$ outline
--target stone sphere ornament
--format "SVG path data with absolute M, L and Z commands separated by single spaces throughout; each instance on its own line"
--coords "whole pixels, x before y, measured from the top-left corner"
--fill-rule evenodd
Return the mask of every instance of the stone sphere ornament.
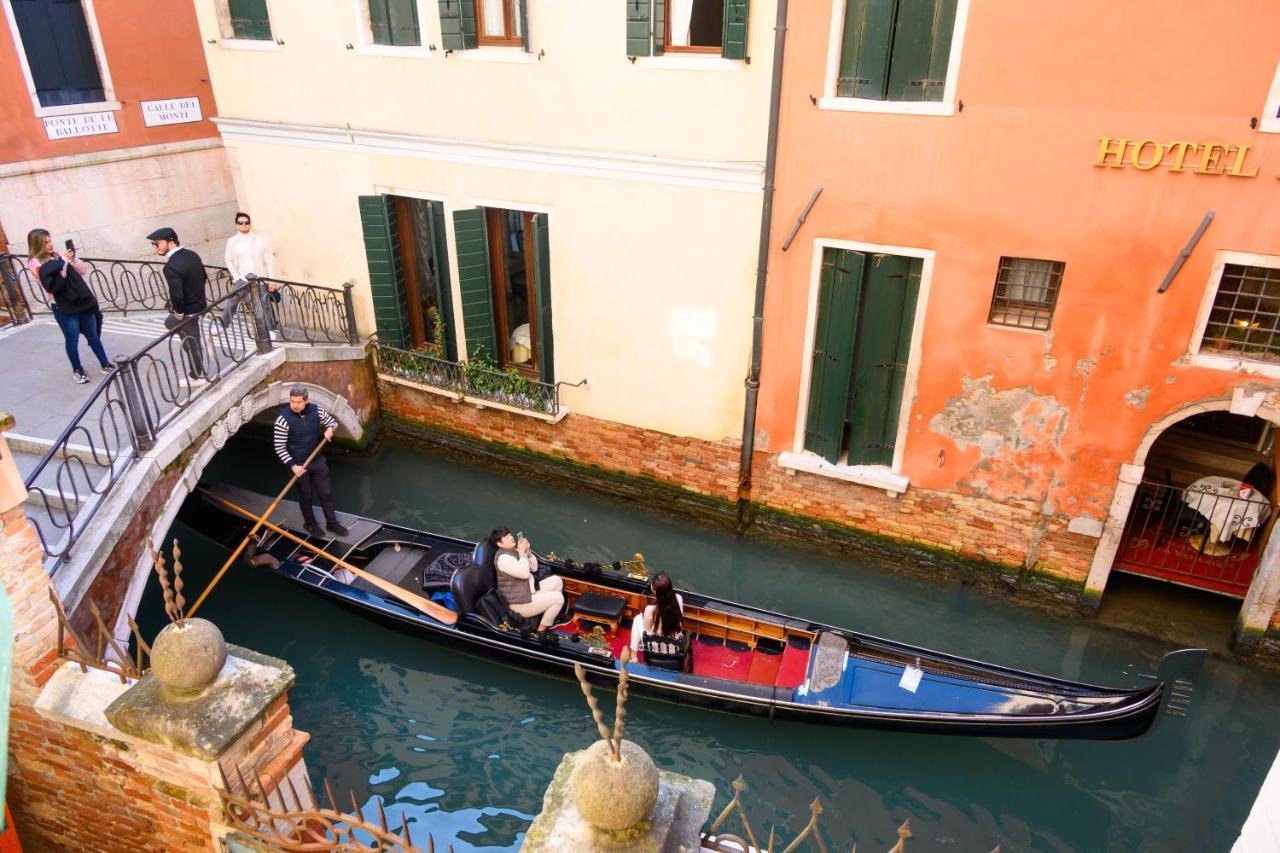
M 160 631 L 152 645 L 150 659 L 152 673 L 165 688 L 176 691 L 185 692 L 200 690 L 213 682 L 224 666 L 227 656 L 226 643 L 220 630 L 210 621 L 199 618 L 189 618 L 170 624 Z
M 636 826 L 650 816 L 658 795 L 659 783 L 658 769 L 651 758 L 639 745 L 624 739 L 621 743 L 619 760 L 614 759 L 612 744 L 604 740 L 598 741 L 584 751 L 578 760 L 570 779 L 571 794 L 581 817 L 594 827 L 610 831 L 625 830 Z

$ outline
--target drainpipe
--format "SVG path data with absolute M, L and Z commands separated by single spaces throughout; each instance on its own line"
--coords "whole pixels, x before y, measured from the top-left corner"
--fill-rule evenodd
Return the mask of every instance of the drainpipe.
M 762 349 L 762 333 L 765 290 L 768 268 L 780 106 L 788 4 L 788 0 L 777 0 L 777 4 L 765 166 L 756 276 L 751 359 L 749 374 L 745 382 L 746 391 L 737 508 L 737 520 L 740 527 L 748 522 L 752 477 L 752 462 Z

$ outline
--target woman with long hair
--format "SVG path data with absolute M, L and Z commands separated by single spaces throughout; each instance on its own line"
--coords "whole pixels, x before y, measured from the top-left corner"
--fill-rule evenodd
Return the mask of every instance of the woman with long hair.
M 86 263 L 76 258 L 74 249 L 70 248 L 64 255 L 55 251 L 50 233 L 46 229 L 36 228 L 28 233 L 28 267 L 38 279 L 44 289 L 53 299 L 52 312 L 62 332 L 67 355 L 73 369 L 73 379 L 82 385 L 90 382 L 79 356 L 79 337 L 83 335 L 100 364 L 102 375 L 108 374 L 112 367 L 101 341 L 98 302 L 84 278 L 91 271 Z
M 650 586 L 655 598 L 655 603 L 647 605 L 633 620 L 630 642 L 633 654 L 639 652 L 641 644 L 645 635 L 662 637 L 674 640 L 683 635 L 683 599 L 679 594 L 675 593 L 670 578 L 664 573 L 659 572 L 651 579 Z

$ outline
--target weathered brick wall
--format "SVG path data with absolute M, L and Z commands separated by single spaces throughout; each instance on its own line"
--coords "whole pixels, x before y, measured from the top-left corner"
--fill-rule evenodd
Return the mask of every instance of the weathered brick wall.
M 319 362 L 288 361 L 268 377 L 267 383 L 278 381 L 288 382 L 293 381 L 306 382 L 326 388 L 345 398 L 358 415 L 362 424 L 368 425 L 377 414 L 379 401 L 376 375 L 371 356 L 359 361 L 327 361 Z
M 652 478 L 704 495 L 731 501 L 737 498 L 739 443 L 727 440 L 712 442 L 671 435 L 571 413 L 556 425 L 498 409 L 483 408 L 383 379 L 378 382 L 384 416 L 426 424 L 485 440 L 559 457 L 580 464 L 598 466 L 625 474 Z

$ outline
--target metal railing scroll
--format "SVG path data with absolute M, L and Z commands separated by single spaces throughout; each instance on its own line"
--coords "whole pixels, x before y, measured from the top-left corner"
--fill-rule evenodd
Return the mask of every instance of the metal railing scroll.
M 560 412 L 559 386 L 570 383 L 546 383 L 512 369 L 500 370 L 477 361 L 454 362 L 419 351 L 406 350 L 379 343 L 376 348 L 378 369 L 380 373 L 451 392 L 461 396 L 480 399 L 540 414 L 555 415 Z
M 72 549 L 102 503 L 132 462 L 153 447 L 159 434 L 253 356 L 271 351 L 278 340 L 318 344 L 349 343 L 357 341 L 350 283 L 341 289 L 253 279 L 220 288 L 204 312 L 177 320 L 170 314 L 165 332 L 130 356 L 117 356 L 113 368 L 76 413 L 24 482 L 36 506 L 44 511 L 30 516 L 47 556 L 54 559 L 51 574 Z M 152 306 L 157 298 L 154 263 L 109 262 L 118 272 L 105 279 L 123 288 L 117 292 L 120 304 Z M 89 279 L 102 300 L 102 280 L 96 271 Z M 47 302 L 32 301 L 32 313 L 38 315 Z M 21 275 L 31 276 L 21 263 Z M 9 269 L 17 256 L 8 256 Z

